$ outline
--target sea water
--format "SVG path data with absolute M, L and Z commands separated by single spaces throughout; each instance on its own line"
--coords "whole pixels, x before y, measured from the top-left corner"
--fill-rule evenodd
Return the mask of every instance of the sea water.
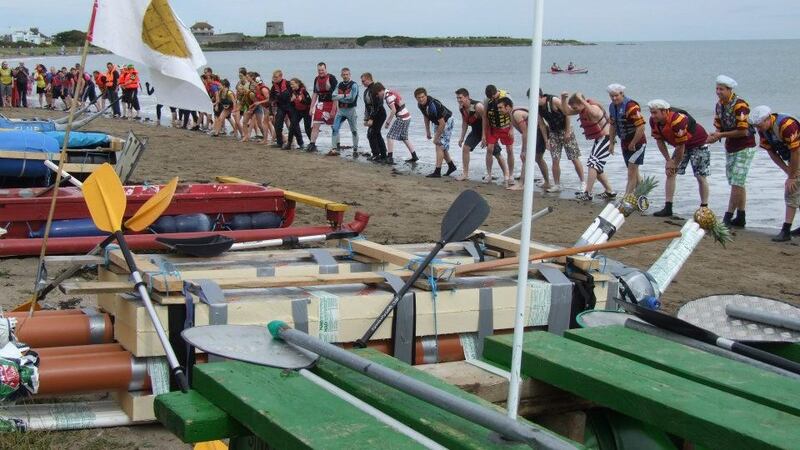
M 558 95 L 563 91 L 580 91 L 604 104 L 609 103 L 605 87 L 612 82 L 627 86 L 626 94 L 642 104 L 645 117 L 650 117 L 645 103 L 658 97 L 689 111 L 709 132 L 713 131 L 716 75 L 725 74 L 738 81 L 737 93 L 753 106 L 767 104 L 774 110 L 797 116 L 800 111 L 800 85 L 793 56 L 799 42 L 795 40 L 762 41 L 733 41 L 604 43 L 588 46 L 556 46 L 543 48 L 541 83 L 544 92 Z M 376 80 L 400 92 L 412 114 L 410 137 L 421 159 L 415 167 L 399 164 L 400 172 L 430 173 L 435 155 L 433 143 L 426 139 L 422 118 L 412 94 L 415 88 L 422 87 L 454 112 L 456 121 L 449 152 L 461 170 L 461 151 L 457 146 L 461 123 L 454 92 L 461 87 L 467 88 L 475 99 L 483 99 L 484 86 L 491 84 L 508 91 L 518 106 L 527 104 L 525 93 L 529 85 L 531 49 L 527 47 L 503 47 L 499 48 L 429 48 L 206 52 L 209 67 L 222 77 L 227 77 L 235 86 L 239 66 L 258 72 L 269 83 L 273 69 L 281 68 L 286 79 L 297 77 L 310 87 L 316 74 L 316 63 L 323 61 L 337 78 L 342 67 L 348 67 L 358 83 L 360 73 L 371 72 Z M 785 177 L 763 150 L 759 150 L 753 162 L 748 180 L 748 225 L 767 228 L 779 227 L 783 217 L 783 184 Z M 720 214 L 726 210 L 729 190 L 725 175 L 725 155 L 722 143 L 711 145 L 710 207 Z M 675 199 L 676 214 L 689 216 L 699 204 L 697 184 L 689 167 L 686 175 L 679 177 Z M 642 174 L 655 176 L 661 184 L 650 196 L 655 209 L 663 205 L 664 159 L 650 137 Z M 618 146 L 605 168 L 615 190 L 624 191 L 626 171 Z M 561 156 L 563 196 L 570 197 L 580 184 L 572 165 Z M 545 70 L 555 61 L 563 68 L 570 62 L 590 71 L 584 75 L 551 74 Z M 485 150 L 476 149 L 471 156 L 471 176 L 478 181 L 485 173 L 484 162 Z M 91 55 L 86 67 L 104 71 L 107 60 L 120 64 L 126 61 L 111 55 Z M 31 59 L 49 66 L 72 65 L 78 59 L 74 56 Z M 140 98 L 146 116 L 154 117 L 155 99 L 142 92 Z M 317 147 L 327 151 L 330 141 L 330 127 L 324 127 Z M 584 167 L 592 144 L 578 135 Z M 403 143 L 395 143 L 395 160 L 409 157 Z M 359 126 L 361 152 L 368 151 L 366 129 Z M 350 131 L 345 124 L 341 132 L 342 145 L 350 145 Z M 518 154 L 520 140 L 517 134 L 515 148 Z M 359 99 L 359 117 L 364 108 Z M 516 173 L 521 165 L 517 155 Z M 495 163 L 494 173 L 499 176 L 499 169 Z M 603 189 L 597 184 L 595 193 Z

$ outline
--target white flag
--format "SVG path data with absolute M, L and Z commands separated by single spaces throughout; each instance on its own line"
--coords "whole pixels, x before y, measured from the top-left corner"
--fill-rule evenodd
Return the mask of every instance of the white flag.
M 167 0 L 95 0 L 90 38 L 92 44 L 106 49 L 117 55 L 145 65 L 150 69 L 151 80 L 160 104 L 191 110 L 211 112 L 212 107 L 210 99 L 196 69 L 206 64 L 206 60 L 196 40 L 189 30 L 174 13 Z

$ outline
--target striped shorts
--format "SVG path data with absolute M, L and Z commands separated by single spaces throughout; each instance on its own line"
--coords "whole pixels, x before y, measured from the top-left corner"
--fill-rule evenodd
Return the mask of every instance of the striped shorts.
M 399 141 L 404 141 L 408 139 L 408 132 L 410 123 L 410 119 L 404 120 L 396 118 L 392 123 L 389 130 L 386 138 Z
M 609 137 L 606 136 L 600 139 L 596 139 L 588 159 L 587 165 L 591 168 L 594 168 L 598 174 L 602 174 L 604 171 L 604 167 L 610 154 L 609 149 Z

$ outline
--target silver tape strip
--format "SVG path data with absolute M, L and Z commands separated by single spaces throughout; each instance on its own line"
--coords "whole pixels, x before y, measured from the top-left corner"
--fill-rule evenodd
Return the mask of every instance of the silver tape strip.
M 423 364 L 430 364 L 437 363 L 439 359 L 438 356 L 438 344 L 436 336 L 423 336 L 421 340 L 423 351 Z
M 479 307 L 478 332 L 476 346 L 477 358 L 482 357 L 484 339 L 493 334 L 494 327 L 493 320 L 493 288 L 481 288 L 479 291 Z
M 310 249 L 309 253 L 319 266 L 319 274 L 335 274 L 339 273 L 339 269 L 337 261 L 333 257 L 326 249 L 319 248 L 315 249 Z
M 131 380 L 128 387 L 128 391 L 136 391 L 143 390 L 148 376 L 148 366 L 146 358 L 138 358 L 131 356 Z
M 259 277 L 271 277 L 275 276 L 275 267 L 273 266 L 261 266 L 263 267 L 258 267 L 256 271 L 256 276 Z
M 82 308 L 83 313 L 87 315 L 89 320 L 89 340 L 91 344 L 102 344 L 104 339 L 106 323 L 104 316 L 99 313 L 95 308 L 88 307 L 86 308 Z
M 309 333 L 308 305 L 311 301 L 305 297 L 301 299 L 296 299 L 291 301 L 292 317 L 294 324 L 294 328 L 305 333 Z
M 546 280 L 550 284 L 551 290 L 550 306 L 548 320 L 548 331 L 555 334 L 562 335 L 569 327 L 571 319 L 573 284 L 561 271 L 553 268 L 542 265 L 535 265 L 539 272 Z

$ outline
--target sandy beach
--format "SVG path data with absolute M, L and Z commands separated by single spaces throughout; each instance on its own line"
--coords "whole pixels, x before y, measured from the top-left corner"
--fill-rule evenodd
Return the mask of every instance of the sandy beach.
M 328 157 L 298 150 L 286 151 L 254 143 L 240 143 L 232 138 L 213 138 L 201 133 L 130 121 L 99 119 L 89 127 L 123 137 L 130 130 L 149 139 L 148 147 L 133 177 L 135 182 L 159 183 L 178 175 L 183 182 L 202 182 L 211 180 L 217 175 L 229 175 L 343 202 L 372 215 L 365 237 L 380 243 L 428 242 L 438 238 L 441 218 L 455 197 L 464 189 L 474 189 L 487 199 L 493 211 L 482 228 L 499 231 L 520 221 L 521 191 L 506 191 L 502 186 L 457 181 L 453 178 L 427 179 L 420 175 L 399 173 L 390 167 L 352 160 L 349 152 L 340 157 Z M 800 304 L 797 263 L 800 252 L 799 240 L 785 244 L 772 243 L 766 234 L 750 231 L 736 231 L 735 241 L 724 248 L 707 237 L 697 249 L 662 299 L 666 311 L 671 312 L 689 300 L 717 293 L 750 293 Z M 570 247 L 605 205 L 598 201 L 588 204 L 536 191 L 535 210 L 553 205 L 555 211 L 534 224 L 534 240 Z M 0 260 L 0 305 L 6 308 L 25 301 L 33 286 L 37 258 L 11 258 Z M 635 215 L 630 217 L 614 239 L 622 239 L 676 230 L 683 224 L 682 220 Z M 667 241 L 609 251 L 607 256 L 637 267 L 648 267 L 666 247 Z M 178 442 L 156 427 L 147 427 L 142 433 L 91 431 L 85 436 L 115 436 L 121 446 L 156 441 L 159 448 L 166 444 L 182 448 Z M 51 116 L 55 114 L 40 110 L 6 109 L 0 111 L 9 117 Z M 319 220 L 319 211 L 310 211 L 306 216 L 301 209 L 299 220 Z M 481 170 L 482 154 L 474 156 L 473 170 Z M 95 299 L 86 297 L 80 300 L 80 305 L 91 305 Z M 62 297 L 51 296 L 47 301 L 54 304 Z M 431 145 L 417 152 L 434 152 Z M 783 211 L 776 211 L 777 222 Z M 361 151 L 369 151 L 363 143 Z

